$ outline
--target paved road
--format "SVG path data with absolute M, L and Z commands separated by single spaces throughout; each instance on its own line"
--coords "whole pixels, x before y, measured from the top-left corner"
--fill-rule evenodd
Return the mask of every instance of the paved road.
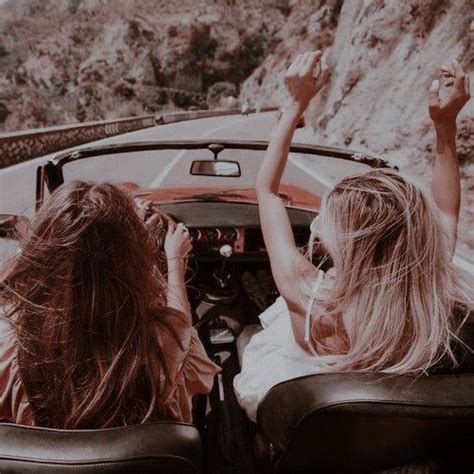
M 135 181 L 144 186 L 170 187 L 175 186 L 228 186 L 229 179 L 191 176 L 189 172 L 190 162 L 196 158 L 211 158 L 211 154 L 205 151 L 178 152 L 172 150 L 159 152 L 142 152 L 138 158 L 132 154 L 112 155 L 95 159 L 81 160 L 65 167 L 65 178 L 100 179 L 115 181 Z M 94 142 L 94 144 L 105 144 L 135 141 L 209 138 L 228 139 L 269 139 L 275 119 L 274 113 L 264 113 L 259 115 L 215 117 L 159 126 L 117 136 Z M 0 172 L 0 213 L 33 214 L 36 167 L 55 155 L 50 155 L 5 169 Z M 334 179 L 354 171 L 362 165 L 348 163 L 341 167 L 339 160 L 331 160 L 322 157 L 309 163 L 303 158 L 292 157 L 283 179 L 290 184 L 297 184 L 312 190 L 316 193 L 322 193 Z M 252 186 L 254 182 L 262 156 L 262 152 L 234 151 L 229 150 L 222 153 L 221 157 L 233 157 L 243 161 L 242 166 L 243 175 L 239 182 L 239 186 Z M 297 130 L 294 142 L 302 140 L 301 131 Z M 87 144 L 77 148 L 91 146 Z
M 158 152 L 144 152 L 139 155 L 133 154 L 112 155 L 95 159 L 80 160 L 67 166 L 64 171 L 66 180 L 77 178 L 94 180 L 125 181 L 134 181 L 145 187 L 204 186 L 229 187 L 229 179 L 223 178 L 190 176 L 189 171 L 192 159 L 211 158 L 211 154 L 204 150 L 182 152 L 169 150 Z M 240 139 L 269 140 L 275 121 L 275 112 L 244 116 L 240 115 L 208 118 L 158 126 L 97 141 L 93 144 L 106 144 L 136 141 L 211 138 L 222 139 Z M 368 169 L 363 165 L 320 157 L 296 156 L 291 156 L 283 178 L 284 182 L 306 188 L 317 194 L 322 194 L 336 181 L 346 175 Z M 13 213 L 31 216 L 34 212 L 35 186 L 35 175 L 37 166 L 43 163 L 54 155 L 49 155 L 0 171 L 0 213 Z M 237 158 L 241 164 L 242 177 L 231 182 L 233 186 L 253 187 L 263 153 L 241 150 L 226 150 L 221 153 L 220 158 Z M 14 246 L 5 244 L 3 240 L 0 244 L 0 262 L 10 255 Z M 306 130 L 302 129 L 296 131 L 294 142 L 309 142 L 310 138 Z M 87 144 L 75 149 L 92 145 Z

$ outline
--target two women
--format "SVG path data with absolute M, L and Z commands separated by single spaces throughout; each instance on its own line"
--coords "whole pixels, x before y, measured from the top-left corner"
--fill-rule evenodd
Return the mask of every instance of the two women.
M 257 179 L 261 224 L 272 270 L 281 298 L 260 317 L 265 329 L 253 337 L 244 354 L 242 372 L 233 382 L 239 399 L 252 420 L 263 397 L 274 384 L 297 376 L 329 371 L 373 371 L 421 374 L 436 370 L 474 370 L 468 321 L 472 300 L 470 290 L 452 264 L 460 197 L 455 145 L 456 117 L 469 97 L 469 82 L 458 63 L 444 70 L 452 90 L 445 102 L 438 99 L 439 83 L 433 83 L 430 93 L 430 112 L 437 131 L 437 151 L 433 173 L 432 199 L 399 173 L 376 171 L 343 179 L 325 197 L 317 225 L 312 227 L 334 262 L 333 279 L 312 265 L 297 249 L 286 210 L 278 192 L 294 130 L 309 102 L 326 83 L 330 74 L 318 51 L 298 56 L 287 73 L 287 83 L 291 98 L 269 146 Z M 164 267 L 152 229 L 154 222 L 144 223 L 129 194 L 111 185 L 74 182 L 57 190 L 37 215 L 22 242 L 22 250 L 7 277 L 0 298 L 2 312 L 0 335 L 0 419 L 21 423 L 66 428 L 94 428 L 140 423 L 161 419 L 191 420 L 191 395 L 209 391 L 217 368 L 207 357 L 193 328 L 184 283 L 184 260 L 192 245 L 183 226 L 170 224 L 164 244 L 167 272 L 167 282 L 158 269 Z M 320 65 L 320 73 L 315 80 L 312 72 Z
M 450 91 L 443 102 L 438 97 L 439 82 L 435 80 L 430 90 L 430 114 L 436 127 L 437 147 L 432 180 L 432 197 L 428 195 L 408 179 L 395 172 L 376 170 L 343 179 L 324 197 L 317 225 L 312 226 L 333 262 L 332 278 L 311 264 L 296 247 L 288 215 L 278 193 L 292 138 L 299 119 L 311 100 L 327 82 L 330 72 L 319 52 L 300 54 L 289 68 L 286 78 L 290 101 L 280 120 L 267 151 L 257 179 L 257 192 L 262 230 L 273 273 L 281 298 L 260 317 L 264 329 L 254 336 L 244 351 L 242 371 L 233 381 L 237 396 L 251 419 L 255 420 L 258 405 L 270 388 L 278 383 L 295 377 L 317 373 L 346 371 L 365 372 L 377 371 L 392 374 L 421 374 L 436 370 L 474 370 L 474 326 L 469 314 L 473 304 L 471 287 L 452 263 L 460 201 L 460 182 L 455 143 L 457 115 L 469 98 L 469 80 L 458 63 L 443 69 Z M 320 65 L 320 73 L 315 80 L 312 73 Z

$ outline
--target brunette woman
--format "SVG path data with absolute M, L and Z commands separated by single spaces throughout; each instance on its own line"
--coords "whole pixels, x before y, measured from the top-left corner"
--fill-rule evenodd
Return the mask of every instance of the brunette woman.
M 58 428 L 97 428 L 136 424 L 161 420 L 191 421 L 191 399 L 194 394 L 208 392 L 218 369 L 208 358 L 191 323 L 191 315 L 184 282 L 184 260 L 192 245 L 183 224 L 169 225 L 164 246 L 168 271 L 167 280 L 158 270 L 156 239 L 137 211 L 131 195 L 111 184 L 72 182 L 56 190 L 34 218 L 22 241 L 21 250 L 6 278 L 0 296 L 2 315 L 0 319 L 0 420 Z

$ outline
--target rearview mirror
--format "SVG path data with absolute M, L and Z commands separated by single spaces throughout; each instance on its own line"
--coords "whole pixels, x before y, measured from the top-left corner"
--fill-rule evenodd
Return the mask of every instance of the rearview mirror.
M 194 175 L 226 177 L 240 177 L 241 175 L 240 165 L 237 161 L 215 160 L 200 160 L 198 161 L 193 161 L 191 167 L 190 173 Z

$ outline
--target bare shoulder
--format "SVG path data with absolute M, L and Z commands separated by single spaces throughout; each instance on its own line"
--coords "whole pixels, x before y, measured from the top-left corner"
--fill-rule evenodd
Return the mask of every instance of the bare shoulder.
M 302 254 L 298 254 L 297 258 L 295 259 L 294 276 L 291 283 L 292 290 L 291 295 L 283 295 L 291 312 L 305 314 L 311 297 L 319 299 L 323 297 L 327 290 L 329 290 L 332 286 L 334 275 L 332 269 L 325 273 L 314 265 L 306 258 Z

